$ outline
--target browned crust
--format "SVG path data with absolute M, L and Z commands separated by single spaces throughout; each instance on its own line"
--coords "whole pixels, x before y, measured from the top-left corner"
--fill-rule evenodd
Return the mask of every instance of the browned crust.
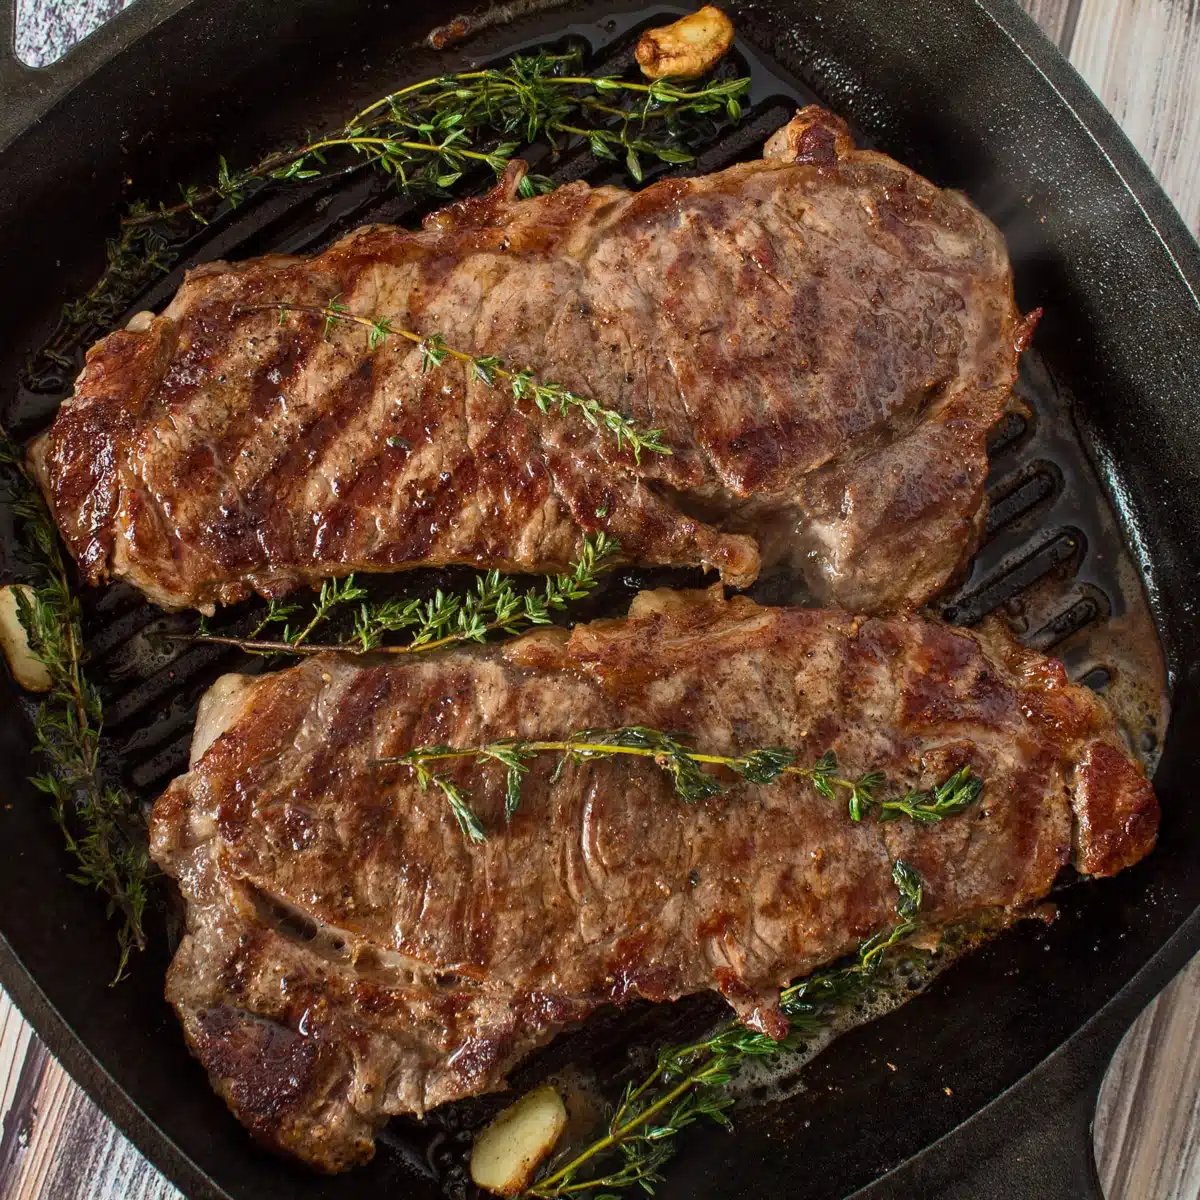
M 1160 817 L 1159 807 L 1154 792 L 1139 765 L 1130 760 L 1129 756 L 1106 741 L 1096 741 L 1089 745 L 1078 768 L 1072 801 L 1076 818 L 1075 839 L 1075 866 L 1083 873 L 1095 876 L 1110 876 L 1134 864 L 1150 852 L 1156 841 Z
M 794 119 L 775 133 L 767 142 L 764 149 L 764 157 L 823 166 L 835 166 L 838 160 L 852 153 L 855 147 L 848 126 L 841 118 L 817 105 L 808 105 L 800 110 Z
M 160 322 L 143 334 L 117 331 L 92 347 L 75 385 L 77 395 L 63 405 L 47 441 L 39 445 L 37 476 L 47 486 L 47 498 L 58 525 L 85 575 L 92 583 L 107 576 L 116 554 L 117 523 L 122 487 L 115 467 L 130 439 L 134 437 L 148 400 L 162 378 L 173 348 L 173 329 Z M 72 463 L 72 471 L 64 473 L 58 467 L 64 459 Z
M 258 1143 L 278 1153 L 296 1157 L 298 1147 L 304 1148 L 302 1157 L 309 1165 L 328 1173 L 337 1173 L 368 1162 L 373 1155 L 375 1122 L 362 1121 L 356 1134 L 353 1120 L 339 1126 L 336 1141 L 330 1138 L 321 1097 L 343 1081 L 345 1068 L 336 1049 L 326 1042 L 308 1038 L 278 1021 L 225 1005 L 187 1011 L 184 1025 L 190 1049 L 209 1071 L 214 1088 Z

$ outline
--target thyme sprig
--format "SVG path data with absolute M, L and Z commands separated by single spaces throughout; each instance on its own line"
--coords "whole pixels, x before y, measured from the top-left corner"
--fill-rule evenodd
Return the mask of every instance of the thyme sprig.
M 515 580 L 494 569 L 476 578 L 474 588 L 451 594 L 438 589 L 429 600 L 392 598 L 372 603 L 353 577 L 325 580 L 309 620 L 293 629 L 292 620 L 303 611 L 296 602 L 270 601 L 268 609 L 245 638 L 213 634 L 203 626 L 196 633 L 169 636 L 241 648 L 249 653 L 305 655 L 328 653 L 404 655 L 440 649 L 453 644 L 484 641 L 493 633 L 515 634 L 532 626 L 550 624 L 553 614 L 590 595 L 619 557 L 620 543 L 603 532 L 585 536 L 577 558 L 566 572 L 546 577 L 541 588 L 532 586 L 520 591 Z M 339 640 L 316 643 L 307 640 L 318 630 L 328 627 L 351 605 L 356 605 L 350 627 Z M 269 625 L 285 625 L 278 640 L 259 637 Z M 384 642 L 389 635 L 407 631 L 411 635 L 401 644 Z
M 168 217 L 186 215 L 203 224 L 212 208 L 224 203 L 236 208 L 254 185 L 269 182 L 304 182 L 346 170 L 346 164 L 330 166 L 331 155 L 349 150 L 348 166 L 375 165 L 394 178 L 403 190 L 443 191 L 454 184 L 470 161 L 487 164 L 498 176 L 523 143 L 546 139 L 556 151 L 571 136 L 583 137 L 597 156 L 614 160 L 622 150 L 631 175 L 642 180 L 642 155 L 670 163 L 692 162 L 684 122 L 689 118 L 719 114 L 731 121 L 739 121 L 751 80 L 737 77 L 684 88 L 664 79 L 647 84 L 618 78 L 565 73 L 582 61 L 580 50 L 557 54 L 545 52 L 515 56 L 506 66 L 430 78 L 391 92 L 358 112 L 340 129 L 268 155 L 248 168 L 233 170 L 221 156 L 214 185 L 184 188 L 181 202 L 126 216 L 125 225 L 147 225 Z M 529 195 L 541 187 L 535 178 L 526 190 Z
M 364 611 L 368 610 L 367 591 L 356 584 L 352 573 L 343 579 L 331 578 L 323 582 L 310 618 L 307 622 L 293 631 L 290 622 L 292 617 L 301 611 L 301 606 L 293 602 L 270 600 L 266 612 L 251 632 L 251 641 L 268 626 L 283 623 L 282 642 L 294 649 L 304 646 L 315 631 L 329 623 L 340 609 L 359 601 Z
M 238 311 L 278 310 L 282 321 L 289 312 L 318 317 L 324 321 L 326 336 L 337 323 L 357 325 L 366 329 L 368 349 L 373 351 L 394 335 L 419 346 L 423 372 L 436 369 L 449 359 L 467 364 L 471 377 L 492 389 L 504 382 L 516 402 L 530 400 L 544 415 L 556 410 L 560 417 L 575 409 L 594 428 L 602 428 L 613 436 L 618 450 L 628 444 L 638 464 L 644 451 L 669 456 L 672 450 L 663 443 L 661 429 L 642 430 L 627 417 L 552 381 L 539 381 L 531 367 L 512 371 L 501 358 L 492 355 L 478 356 L 450 346 L 440 334 L 423 335 L 395 325 L 386 316 L 374 317 L 353 313 L 336 296 L 324 305 L 282 303 L 241 306 Z
M 467 759 L 498 762 L 506 768 L 506 816 L 511 817 L 519 807 L 522 784 L 530 759 L 549 752 L 561 756 L 552 779 L 557 780 L 566 764 L 608 757 L 630 756 L 652 760 L 671 780 L 676 795 L 686 803 L 695 804 L 725 791 L 724 785 L 706 766 L 723 767 L 752 784 L 767 785 L 786 774 L 807 779 L 821 795 L 835 800 L 839 790 L 846 793 L 849 817 L 858 823 L 873 811 L 882 822 L 904 816 L 922 823 L 937 822 L 962 812 L 977 800 L 985 783 L 965 765 L 933 788 L 885 798 L 878 794 L 888 781 L 882 772 L 872 770 L 852 779 L 839 776 L 836 754 L 829 749 L 810 766 L 800 765 L 797 750 L 774 746 L 735 756 L 701 752 L 689 746 L 687 736 L 637 725 L 612 729 L 582 729 L 561 740 L 505 740 L 469 747 L 434 745 L 413 748 L 401 755 L 379 760 L 381 765 L 405 765 L 416 771 L 427 771 L 430 763 Z
M 105 268 L 98 282 L 83 296 L 65 306 L 53 334 L 26 369 L 32 383 L 51 368 L 71 369 L 75 352 L 109 330 L 140 293 L 174 266 L 181 242 L 197 228 L 234 209 L 262 188 L 323 182 L 363 167 L 381 170 L 402 193 L 445 195 L 472 165 L 500 174 L 523 145 L 542 139 L 557 153 L 571 137 L 585 140 L 596 157 L 621 161 L 640 183 L 647 158 L 675 164 L 693 161 L 693 147 L 717 120 L 739 121 L 750 82 L 747 78 L 717 80 L 684 88 L 662 80 L 647 84 L 615 77 L 579 75 L 580 50 L 559 54 L 541 52 L 515 56 L 506 66 L 429 78 L 389 93 L 354 115 L 342 127 L 274 151 L 246 168 L 234 168 L 220 156 L 214 183 L 181 187 L 178 203 L 132 203 L 123 219 L 119 235 L 108 242 Z M 553 187 L 544 175 L 527 175 L 519 187 L 525 197 Z
M 879 986 L 880 967 L 896 949 L 919 928 L 918 916 L 923 900 L 923 884 L 917 872 L 902 859 L 893 864 L 892 879 L 899 893 L 896 909 L 897 922 L 863 942 L 849 962 L 818 971 L 783 990 L 778 1003 L 790 1026 L 787 1036 L 779 1041 L 731 1021 L 710 1036 L 689 1044 L 667 1046 L 659 1052 L 654 1068 L 640 1083 L 628 1085 L 620 1102 L 610 1116 L 604 1133 L 581 1150 L 568 1151 L 546 1167 L 524 1195 L 547 1200 L 586 1193 L 597 1199 L 636 1185 L 651 1195 L 663 1178 L 660 1170 L 675 1152 L 677 1135 L 695 1122 L 706 1119 L 728 1127 L 735 1098 L 728 1086 L 740 1066 L 750 1059 L 774 1057 L 819 1032 L 838 1014 Z
M 52 518 L 18 448 L 0 427 L 0 465 L 5 466 L 12 492 L 12 506 L 38 577 L 30 590 L 16 591 L 17 610 L 32 652 L 47 670 L 51 686 L 37 708 L 34 727 L 35 747 L 46 768 L 29 781 L 51 800 L 51 813 L 77 866 L 69 878 L 106 896 L 108 917 L 118 919 L 118 964 L 114 982 L 124 976 L 132 950 L 145 948 L 143 920 L 151 871 L 137 804 L 121 787 L 105 782 L 99 765 L 103 714 L 100 696 L 85 674 L 80 603 L 72 591 L 67 564 Z

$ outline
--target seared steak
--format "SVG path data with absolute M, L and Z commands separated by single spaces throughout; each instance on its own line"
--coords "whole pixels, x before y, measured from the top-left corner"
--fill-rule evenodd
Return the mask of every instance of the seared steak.
M 205 608 L 342 573 L 461 563 L 542 573 L 566 567 L 585 532 L 605 528 L 619 539 L 630 562 L 714 566 L 731 585 L 752 583 L 763 559 L 797 562 L 819 599 L 874 612 L 923 603 L 968 561 L 984 517 L 985 435 L 1005 407 L 1028 328 L 1016 311 L 1003 237 L 962 195 L 941 190 L 884 155 L 855 149 L 839 119 L 809 107 L 769 141 L 764 158 L 702 178 L 664 180 L 636 194 L 574 182 L 538 199 L 513 199 L 524 168 L 516 164 L 493 192 L 432 214 L 418 233 L 380 225 L 359 229 L 316 257 L 207 263 L 191 272 L 167 311 L 138 331 L 119 331 L 99 342 L 36 457 L 60 529 L 90 581 L 126 577 L 162 606 Z M 423 373 L 420 349 L 396 336 L 371 349 L 362 327 L 250 306 L 323 305 L 335 297 L 353 313 L 379 318 L 476 355 L 496 354 L 661 431 L 672 454 L 634 456 L 573 412 L 547 415 L 476 379 L 457 361 Z
M 942 924 L 997 910 L 1016 912 L 1045 896 L 1063 865 L 1109 876 L 1149 852 L 1158 826 L 1157 800 L 1100 700 L 1066 680 L 1061 663 L 1016 646 L 997 625 L 969 632 L 914 619 L 860 619 L 835 611 L 759 608 L 744 597 L 726 602 L 715 593 L 643 593 L 628 619 L 538 632 L 507 644 L 376 663 L 323 655 L 266 678 L 228 677 L 208 698 L 197 731 L 192 767 L 157 800 L 152 820 L 152 853 L 187 897 L 189 928 L 170 969 L 167 990 L 195 1053 L 238 1118 L 264 1143 L 331 1171 L 368 1158 L 382 1120 L 499 1087 L 516 1061 L 601 1005 L 718 989 L 748 1024 L 779 1030 L 778 986 L 843 954 L 894 920 L 890 865 L 903 857 L 925 877 L 927 919 Z M 652 763 L 639 759 L 576 761 L 555 777 L 551 755 L 530 760 L 520 810 L 505 824 L 503 766 L 460 761 L 445 769 L 469 795 L 490 837 L 482 846 L 466 841 L 438 790 L 421 791 L 408 769 L 377 762 L 426 743 L 466 746 L 507 738 L 560 738 L 579 728 L 632 724 L 690 732 L 702 748 L 729 755 L 778 744 L 798 747 L 806 764 L 832 748 L 847 776 L 878 767 L 896 788 L 929 786 L 966 764 L 987 782 L 975 806 L 938 824 L 849 820 L 844 798 L 833 802 L 793 775 L 759 787 L 728 777 L 728 791 L 690 807 Z

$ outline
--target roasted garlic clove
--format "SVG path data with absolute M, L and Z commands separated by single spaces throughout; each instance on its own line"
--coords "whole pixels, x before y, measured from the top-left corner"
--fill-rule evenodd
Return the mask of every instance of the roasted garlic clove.
M 136 313 L 130 318 L 125 327 L 127 331 L 138 333 L 145 332 L 151 325 L 155 319 L 155 314 L 151 311 L 147 310 L 143 310 Z
M 687 79 L 699 77 L 711 69 L 729 49 L 734 39 L 734 28 L 727 16 L 719 9 L 709 4 L 667 26 L 647 31 L 639 40 L 635 50 L 635 55 L 644 75 L 652 80 L 669 77 Z
M 558 1092 L 549 1084 L 542 1084 L 504 1110 L 485 1128 L 476 1141 L 470 1159 L 470 1175 L 475 1184 L 486 1190 L 500 1195 L 516 1196 L 528 1186 L 538 1165 L 552 1150 L 567 1124 L 566 1108 Z
M 47 692 L 51 686 L 51 679 L 47 668 L 33 653 L 28 641 L 26 631 L 19 618 L 17 597 L 19 590 L 30 598 L 33 590 L 26 585 L 17 584 L 0 587 L 0 647 L 17 684 L 30 692 Z

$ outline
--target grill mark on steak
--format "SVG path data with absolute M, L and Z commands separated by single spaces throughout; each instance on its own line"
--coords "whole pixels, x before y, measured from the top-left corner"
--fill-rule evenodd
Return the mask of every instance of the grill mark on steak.
M 151 825 L 153 858 L 178 881 L 188 905 L 188 930 L 168 974 L 168 991 L 193 1049 L 232 1108 L 262 1142 L 330 1171 L 370 1157 L 374 1131 L 385 1119 L 500 1086 L 514 1063 L 602 1005 L 716 990 L 753 1026 L 779 1033 L 778 987 L 845 953 L 893 920 L 890 864 L 904 857 L 924 876 L 927 920 L 942 925 L 999 909 L 1016 916 L 1047 894 L 1063 865 L 1109 875 L 1149 852 L 1157 830 L 1157 801 L 1100 699 L 1067 681 L 1061 664 L 1015 645 L 997 623 L 969 632 L 913 619 L 863 619 L 835 611 L 764 608 L 710 593 L 642 593 L 627 617 L 403 661 L 317 657 L 274 675 L 220 684 L 201 707 L 194 765 L 157 800 Z M 968 765 L 987 782 L 974 808 L 942 823 L 849 821 L 843 801 L 830 802 L 794 776 L 757 788 L 723 773 L 730 790 L 699 805 L 682 805 L 653 763 L 591 759 L 556 769 L 548 755 L 530 760 L 519 811 L 505 824 L 504 770 L 461 761 L 438 764 L 469 793 L 490 840 L 469 845 L 437 790 L 421 791 L 405 768 L 382 768 L 377 760 L 423 744 L 473 745 L 503 738 L 559 738 L 580 727 L 636 724 L 689 731 L 705 749 L 732 754 L 767 745 L 798 746 L 806 763 L 832 748 L 845 775 L 882 768 L 896 788 L 925 787 Z
M 818 598 L 878 612 L 924 603 L 966 564 L 982 529 L 987 430 L 1004 411 L 1028 329 L 1014 307 L 1010 269 L 1000 233 L 961 196 L 940 190 L 883 154 L 856 150 L 838 118 L 811 106 L 770 139 L 763 159 L 700 178 L 661 181 L 636 194 L 574 182 L 547 196 L 518 201 L 519 164 L 494 191 L 433 213 L 417 233 L 378 225 L 357 230 L 317 256 L 208 264 L 190 273 L 169 308 L 142 333 L 121 331 L 100 342 L 37 454 L 52 511 L 90 582 L 125 576 L 161 605 L 205 607 L 350 572 L 460 563 L 547 573 L 565 568 L 602 510 L 632 563 L 713 566 L 738 587 L 755 579 L 761 554 L 795 563 Z M 294 313 L 284 320 L 252 306 L 284 302 L 319 305 L 337 293 L 352 313 L 379 315 L 477 354 L 494 353 L 630 415 L 642 428 L 661 428 L 672 455 L 633 457 L 577 414 L 545 415 L 485 386 L 456 361 L 423 374 L 418 351 L 396 338 L 368 352 L 364 330 Z

